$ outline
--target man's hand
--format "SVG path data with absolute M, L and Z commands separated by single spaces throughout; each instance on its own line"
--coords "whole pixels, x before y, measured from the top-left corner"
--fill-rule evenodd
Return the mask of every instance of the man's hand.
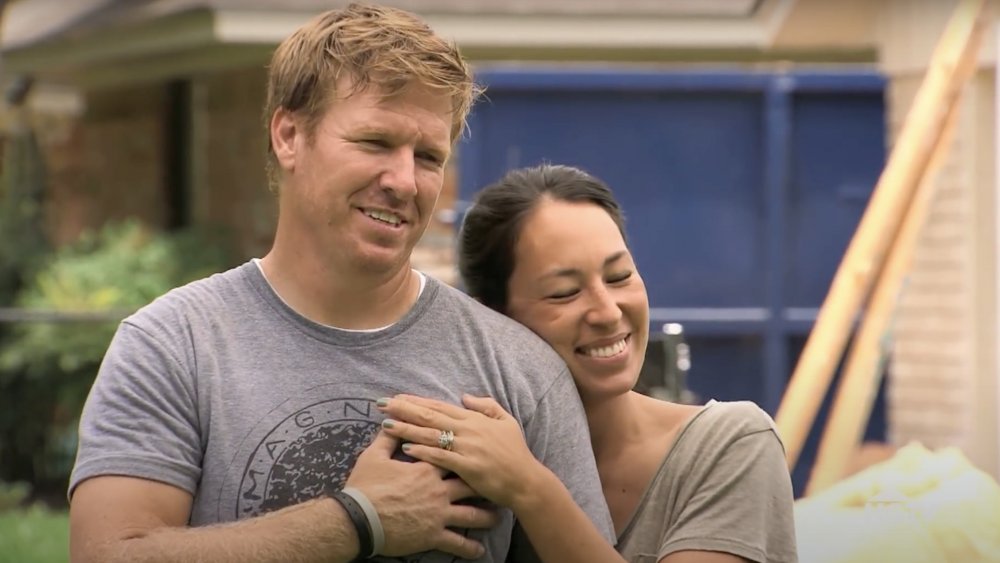
M 360 456 L 346 484 L 364 492 L 375 506 L 385 531 L 386 545 L 382 555 L 397 556 L 431 550 L 438 550 L 468 559 L 474 559 L 482 556 L 484 547 L 479 543 L 448 528 L 489 528 L 497 524 L 499 518 L 495 512 L 487 509 L 455 503 L 463 499 L 477 497 L 476 493 L 459 478 L 446 478 L 446 471 L 425 462 L 396 461 L 392 457 L 400 442 L 380 431 L 372 443 Z
M 348 515 L 334 499 L 321 498 L 237 522 L 201 527 L 187 527 L 193 495 L 174 486 L 150 480 L 112 475 L 87 479 L 75 489 L 70 508 L 70 560 L 76 563 L 108 563 L 212 561 L 221 563 L 250 561 L 265 562 L 348 562 L 358 556 L 358 538 Z M 384 555 L 401 556 L 435 549 L 473 560 L 482 554 L 482 545 L 447 528 L 485 528 L 495 525 L 498 517 L 491 511 L 453 503 L 475 495 L 460 479 L 444 479 L 444 471 L 424 462 L 395 461 L 391 457 L 398 441 L 380 434 L 360 457 L 347 484 L 362 490 L 375 505 L 386 532 Z

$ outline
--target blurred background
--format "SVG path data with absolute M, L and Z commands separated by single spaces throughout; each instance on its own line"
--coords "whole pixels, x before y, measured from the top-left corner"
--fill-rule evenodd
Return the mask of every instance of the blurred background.
M 420 14 L 438 31 L 458 42 L 487 89 L 452 162 L 435 221 L 413 257 L 417 267 L 455 285 L 454 230 L 475 191 L 510 168 L 548 161 L 579 166 L 608 181 L 626 209 L 629 237 L 652 300 L 653 378 L 680 389 L 685 400 L 753 400 L 774 415 L 803 345 L 956 2 L 942 0 L 385 0 Z M 345 2 L 306 0 L 0 0 L 0 174 L 0 561 L 65 561 L 65 487 L 74 456 L 78 413 L 118 320 L 172 287 L 267 253 L 277 211 L 264 174 L 264 68 L 276 43 L 312 16 Z M 996 36 L 991 24 L 964 97 L 950 151 L 883 351 L 885 374 L 855 467 L 863 467 L 914 441 L 932 449 L 955 447 L 979 470 L 996 478 L 1000 470 L 997 262 Z M 798 495 L 803 493 L 827 411 L 824 405 L 792 475 Z

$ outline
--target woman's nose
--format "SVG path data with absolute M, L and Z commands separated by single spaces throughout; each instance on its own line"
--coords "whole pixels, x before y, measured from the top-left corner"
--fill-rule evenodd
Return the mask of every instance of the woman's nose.
M 603 325 L 616 324 L 622 317 L 622 313 L 621 309 L 611 293 L 605 288 L 600 288 L 593 293 L 591 305 L 587 315 L 587 322 L 596 325 Z

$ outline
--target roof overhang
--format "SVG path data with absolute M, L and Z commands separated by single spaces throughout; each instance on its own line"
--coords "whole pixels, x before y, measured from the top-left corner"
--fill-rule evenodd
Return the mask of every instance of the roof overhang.
M 589 9 L 567 8 L 568 3 L 535 1 L 531 10 L 476 12 L 472 3 L 459 3 L 464 9 L 445 9 L 426 0 L 420 13 L 437 32 L 456 41 L 471 60 L 630 60 L 634 61 L 749 58 L 781 48 L 777 41 L 788 34 L 786 26 L 811 4 L 821 4 L 826 0 L 659 0 L 653 3 L 631 0 L 636 9 L 616 12 L 614 2 L 594 2 Z M 26 33 L 32 18 L 39 19 L 40 6 L 58 0 L 22 0 L 11 5 L 3 18 L 2 47 L 5 73 L 31 73 L 46 79 L 92 87 L 167 78 L 247 65 L 263 65 L 276 44 L 314 15 L 316 11 L 233 7 L 238 2 L 181 2 L 176 12 L 165 10 L 122 18 L 104 25 L 74 26 L 72 21 L 45 33 Z M 871 46 L 847 42 L 840 55 L 865 57 Z M 79 0 L 93 10 L 112 10 L 115 6 L 111 0 Z M 537 7 L 561 5 L 563 10 L 542 10 Z M 864 0 L 845 0 L 837 4 L 864 4 Z

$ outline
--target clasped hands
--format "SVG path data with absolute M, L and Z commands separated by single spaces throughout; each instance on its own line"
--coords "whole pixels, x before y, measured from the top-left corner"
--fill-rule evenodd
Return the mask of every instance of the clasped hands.
M 515 509 L 531 495 L 533 478 L 538 475 L 542 467 L 528 448 L 519 422 L 491 398 L 464 395 L 462 401 L 465 408 L 436 400 L 408 395 L 398 395 L 390 399 L 379 399 L 377 406 L 387 417 L 383 422 L 383 432 L 402 441 L 403 452 L 415 459 L 427 462 L 456 474 L 480 495 L 498 505 Z
M 464 408 L 439 401 L 406 395 L 398 395 L 390 399 L 380 399 L 376 405 L 387 417 L 372 443 L 361 453 L 345 484 L 363 492 L 373 504 L 384 530 L 385 546 L 380 555 L 395 557 L 437 549 L 467 559 L 478 559 L 485 551 L 478 535 L 466 531 L 493 528 L 501 521 L 495 508 L 466 502 L 480 497 L 517 511 L 519 503 L 528 501 L 533 490 L 533 477 L 545 470 L 528 449 L 519 423 L 491 398 L 463 397 Z M 416 462 L 394 459 L 393 455 L 399 447 Z M 442 438 L 443 431 L 449 431 L 450 444 Z

